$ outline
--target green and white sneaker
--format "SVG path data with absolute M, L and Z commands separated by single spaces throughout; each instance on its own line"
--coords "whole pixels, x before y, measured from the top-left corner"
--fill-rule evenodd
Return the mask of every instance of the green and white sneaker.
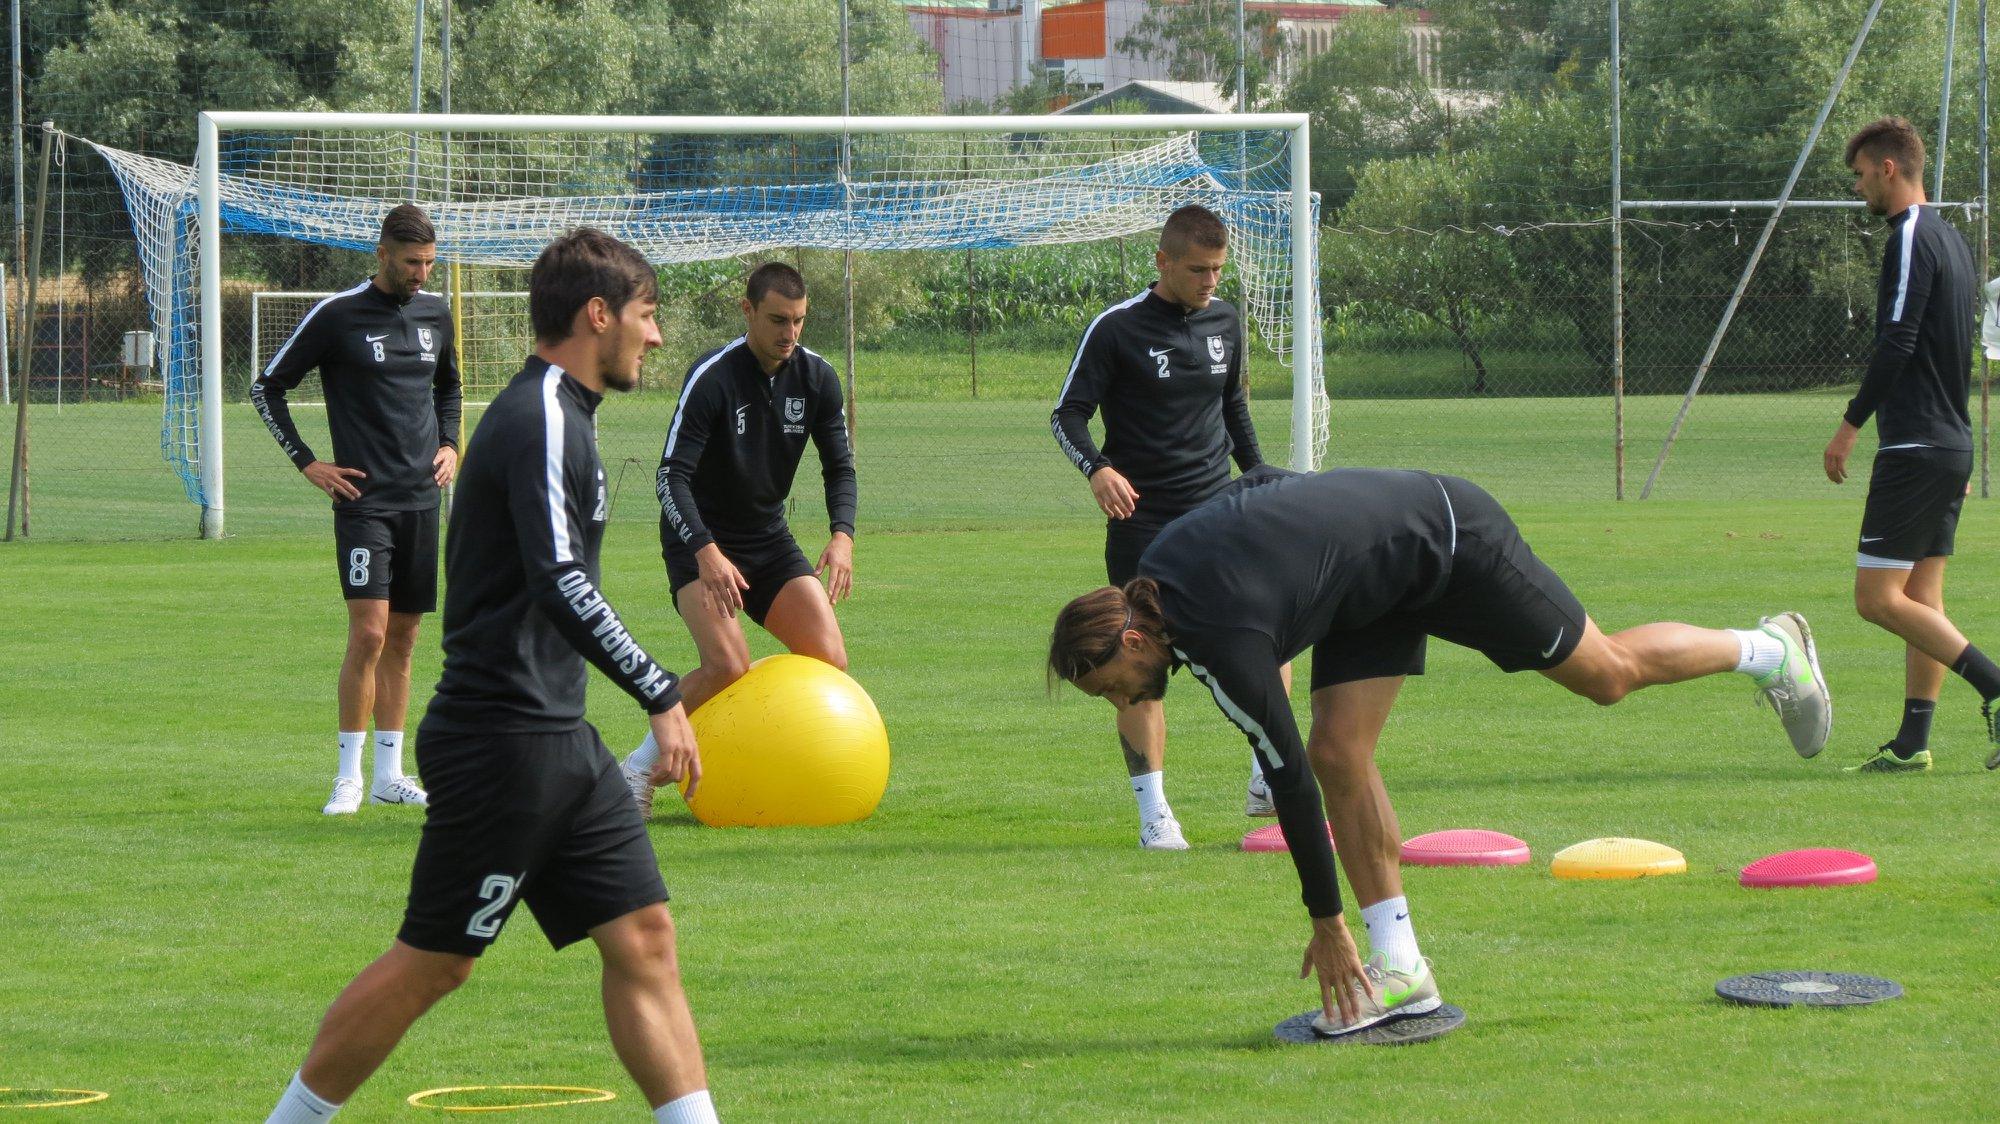
M 1389 1020 L 1425 1014 L 1437 1010 L 1442 1004 L 1428 960 L 1421 960 L 1413 970 L 1405 971 L 1389 968 L 1383 954 L 1378 952 L 1371 955 L 1364 966 L 1364 972 L 1376 992 L 1375 996 L 1360 995 L 1360 1013 L 1352 1024 L 1344 1024 L 1321 1013 L 1314 1018 L 1312 1025 L 1315 1034 L 1329 1038 L 1343 1036 Z
M 1830 733 L 1832 714 L 1830 694 L 1820 668 L 1811 633 L 1804 616 L 1796 612 L 1786 612 L 1759 620 L 1760 629 L 1784 643 L 1785 655 L 1778 669 L 1756 680 L 1760 701 L 1769 703 L 1779 716 L 1798 755 L 1810 759 L 1823 750 Z
M 1981 713 L 1985 723 L 1989 741 L 1994 746 L 1985 761 L 1985 767 L 1989 770 L 2000 769 L 2000 711 L 1995 710 L 1991 700 L 1982 702 Z
M 1892 744 L 1885 744 L 1863 761 L 1857 764 L 1844 767 L 1843 771 L 1849 773 L 1896 773 L 1929 771 L 1932 767 L 1932 755 L 1928 749 L 1920 750 L 1906 758 L 1897 756 L 1892 749 Z

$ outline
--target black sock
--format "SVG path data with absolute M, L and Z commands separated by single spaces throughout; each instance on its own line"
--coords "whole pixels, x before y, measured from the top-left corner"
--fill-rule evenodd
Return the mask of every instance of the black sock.
M 1969 644 L 1952 665 L 1952 671 L 1961 676 L 1978 691 L 1984 701 L 1990 702 L 2000 696 L 2000 667 L 1973 645 Z
M 1898 732 L 1889 745 L 1898 758 L 1907 759 L 1920 751 L 1926 749 L 1935 706 L 1934 699 L 1906 699 L 1901 725 Z

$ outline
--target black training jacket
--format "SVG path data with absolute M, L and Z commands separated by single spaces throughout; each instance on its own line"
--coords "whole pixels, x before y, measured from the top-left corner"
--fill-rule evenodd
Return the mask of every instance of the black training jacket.
M 288 458 L 300 469 L 319 458 L 300 436 L 285 398 L 314 367 L 320 370 L 335 464 L 362 470 L 367 476 L 350 480 L 362 493 L 358 499 L 334 501 L 335 507 L 411 510 L 434 508 L 440 503 L 433 463 L 440 446 L 457 447 L 461 410 L 461 385 L 449 304 L 438 294 L 420 291 L 404 303 L 375 286 L 371 280 L 315 304 L 252 384 L 251 401 Z
M 662 510 L 660 529 L 663 544 L 695 551 L 720 538 L 726 542 L 760 539 L 785 528 L 784 509 L 808 437 L 819 449 L 830 530 L 855 534 L 857 485 L 838 377 L 827 360 L 801 346 L 768 377 L 745 339 L 741 337 L 695 361 L 686 378 L 656 472 L 656 490 Z
M 1844 417 L 1857 428 L 1875 415 L 1879 449 L 1922 447 L 1970 451 L 1972 447 L 1968 399 L 1979 287 L 1972 255 L 1964 239 L 1934 207 L 1917 205 L 1888 219 L 1890 234 L 1879 279 L 1875 339 L 1866 374 Z
M 1315 918 L 1340 913 L 1340 900 L 1320 796 L 1280 673 L 1283 666 L 1332 632 L 1358 629 L 1389 614 L 1421 608 L 1442 594 L 1450 578 L 1457 524 L 1440 478 L 1421 471 L 1342 468 L 1304 476 L 1267 466 L 1240 478 L 1212 500 L 1167 526 L 1139 559 L 1138 574 L 1158 581 L 1166 628 L 1176 661 L 1206 686 L 1220 709 L 1242 731 L 1261 760 L 1301 883 L 1303 902 Z
M 1108 464 L 1126 477 L 1139 495 L 1133 519 L 1161 524 L 1203 503 L 1229 482 L 1228 463 L 1232 455 L 1241 471 L 1262 463 L 1247 403 L 1243 372 L 1245 357 L 1240 319 L 1234 306 L 1218 299 L 1195 313 L 1148 290 L 1101 313 L 1085 330 L 1050 420 L 1057 444 L 1086 477 Z M 1090 436 L 1089 419 L 1102 410 L 1105 438 L 1101 452 Z
M 599 589 L 599 554 L 608 512 L 605 477 L 596 445 L 595 411 L 602 399 L 558 367 L 534 356 L 488 407 L 469 443 L 464 471 L 458 481 L 447 534 L 442 673 L 423 728 L 455 732 L 563 732 L 577 728 L 584 718 L 587 659 L 652 714 L 679 704 L 678 678 L 658 665 L 636 642 Z

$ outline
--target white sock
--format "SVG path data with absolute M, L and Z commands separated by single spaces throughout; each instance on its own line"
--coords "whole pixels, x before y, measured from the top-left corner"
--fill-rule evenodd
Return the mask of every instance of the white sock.
M 1407 898 L 1398 896 L 1366 907 L 1361 911 L 1368 933 L 1371 952 L 1382 952 L 1389 967 L 1403 971 L 1414 970 L 1421 959 L 1410 916 Z
M 403 749 L 404 733 L 400 731 L 385 731 L 377 730 L 375 736 L 374 769 L 374 780 L 377 785 L 385 784 L 403 776 Z
M 624 762 L 625 767 L 633 771 L 648 772 L 658 763 L 658 745 L 653 735 L 649 731 L 644 739 Z
M 1131 777 L 1131 785 L 1138 803 L 1142 822 L 1149 822 L 1159 817 L 1172 815 L 1164 792 L 1162 771 L 1155 771 Z
M 1739 662 L 1735 670 L 1760 678 L 1775 671 L 1782 665 L 1786 649 L 1780 639 L 1760 629 L 1750 630 L 1728 630 L 1739 642 Z
M 709 1090 L 704 1089 L 683 1096 L 652 1110 L 656 1124 L 717 1124 L 718 1120 Z
M 330 1119 L 342 1106 L 326 1101 L 305 1086 L 296 1071 L 280 1100 L 268 1118 L 266 1124 L 313 1124 Z
M 353 779 L 358 782 L 362 779 L 362 752 L 367 739 L 367 731 L 339 731 L 339 752 L 338 777 Z

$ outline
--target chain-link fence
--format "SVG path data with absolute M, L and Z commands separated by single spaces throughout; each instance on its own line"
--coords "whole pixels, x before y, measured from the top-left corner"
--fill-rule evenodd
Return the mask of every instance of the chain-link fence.
M 1250 3 L 1251 107 L 1312 113 L 1327 393 L 1334 399 L 1329 464 L 1417 464 L 1474 476 L 1508 498 L 1571 501 L 1638 495 L 1769 211 L 1726 203 L 1775 197 L 1860 23 L 1861 12 L 1800 0 L 1703 7 L 1623 0 L 1623 194 L 1628 201 L 1708 200 L 1708 210 L 1634 207 L 1623 226 L 1623 364 L 1614 311 L 1609 0 L 1505 5 L 1441 0 L 1423 8 L 1321 15 Z M 1046 416 L 1084 324 L 1153 278 L 1151 239 L 1138 235 L 1068 247 L 856 255 L 854 409 L 865 509 L 877 526 L 985 525 L 1090 514 L 1087 494 L 1049 440 Z M 80 136 L 187 162 L 196 108 L 395 110 L 408 108 L 414 0 L 254 5 L 176 0 L 153 9 L 40 3 L 24 11 L 27 112 Z M 199 515 L 164 460 L 158 373 L 128 362 L 127 334 L 149 329 L 123 198 L 102 162 L 71 143 L 51 166 L 40 302 L 13 392 L 29 395 L 31 533 L 38 539 L 192 535 Z M 1658 481 L 1658 500 L 1843 496 L 1818 474 L 1818 456 L 1867 357 L 1883 226 L 1864 211 L 1790 211 L 1776 232 Z M 457 109 L 523 112 L 837 113 L 839 25 L 832 7 L 758 1 L 793 20 L 788 84 L 757 78 L 762 40 L 736 46 L 741 76 L 689 55 L 668 80 L 684 7 L 634 2 L 590 5 L 547 27 L 501 28 L 499 6 L 458 3 Z M 1175 6 L 1109 3 L 1095 47 L 1043 4 L 1042 56 L 1024 67 L 1021 36 L 966 40 L 954 7 L 873 0 L 850 7 L 851 100 L 857 113 L 1048 109 L 1101 91 L 1116 109 L 1163 109 L 1160 92 L 1232 102 L 1230 55 L 1200 46 L 1217 21 L 1176 23 Z M 338 292 L 369 275 L 370 255 L 269 238 L 232 242 L 225 277 L 226 451 L 232 533 L 320 526 L 324 515 L 242 401 L 254 363 L 299 304 L 257 292 Z M 1949 108 L 1939 117 L 1947 0 L 1889 4 L 1864 47 L 1793 197 L 1820 201 L 1850 197 L 1838 149 L 1855 127 L 1885 111 L 1908 115 L 1932 142 L 1948 124 L 1941 200 L 1978 200 L 1982 187 L 1972 6 L 1961 11 Z M 747 258 L 664 270 L 663 347 L 638 394 L 606 411 L 606 460 L 623 473 L 616 516 L 651 520 L 649 478 L 687 362 L 740 330 L 734 303 Z M 469 401 L 480 402 L 528 348 L 519 297 L 520 272 L 467 267 L 441 279 L 459 299 Z M 848 372 L 840 254 L 781 250 L 805 271 L 815 297 L 805 342 Z M 1254 411 L 1268 456 L 1289 458 L 1290 371 L 1262 350 L 1252 368 Z M 432 0 L 425 104 L 440 108 L 439 4 Z M 1152 42 L 1201 48 L 1147 56 L 1119 47 L 1150 14 Z M 23 278 L 10 258 L 6 308 L 17 353 Z M 999 92 L 973 103 L 953 94 L 975 70 Z M 1978 250 L 1985 231 L 1963 207 L 1948 212 Z M 1153 89 L 1118 84 L 1148 73 L 1190 83 Z M 33 189 L 39 131 L 28 129 L 24 172 Z M 624 102 L 603 68 L 636 74 Z M 980 14 L 990 32 L 1012 18 L 1005 3 Z M 808 471 L 800 510 L 819 507 Z

